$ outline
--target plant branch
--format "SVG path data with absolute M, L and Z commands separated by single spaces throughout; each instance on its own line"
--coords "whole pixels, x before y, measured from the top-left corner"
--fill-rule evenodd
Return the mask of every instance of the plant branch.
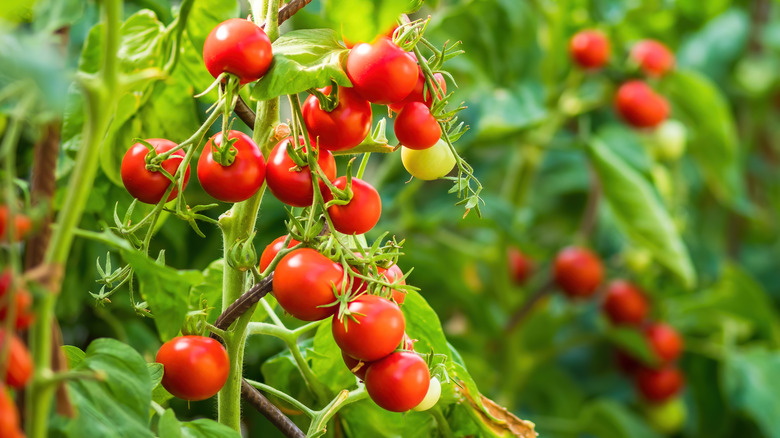
M 246 379 L 242 379 L 241 386 L 241 394 L 251 405 L 267 419 L 288 438 L 305 438 L 306 436 L 297 426 L 274 405 L 259 391 L 252 386 Z
M 505 328 L 505 332 L 511 332 L 522 322 L 533 309 L 538 301 L 551 294 L 555 289 L 554 284 L 552 280 L 549 280 L 540 287 L 540 288 L 525 301 L 522 306 L 515 311 L 508 322 Z

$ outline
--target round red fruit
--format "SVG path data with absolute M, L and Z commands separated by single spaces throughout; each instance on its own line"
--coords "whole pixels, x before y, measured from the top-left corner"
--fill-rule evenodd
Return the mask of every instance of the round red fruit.
M 613 324 L 621 325 L 640 325 L 647 315 L 649 309 L 649 305 L 646 295 L 630 282 L 623 280 L 614 280 L 608 285 L 603 308 L 607 316 Z
M 232 129 L 229 133 L 229 140 L 236 140 L 232 144 L 229 151 L 235 152 L 232 163 L 226 166 L 215 160 L 214 153 L 217 147 L 222 145 L 223 136 L 221 132 L 213 136 L 207 143 L 199 159 L 197 172 L 199 181 L 206 192 L 216 199 L 225 202 L 239 202 L 248 199 L 258 191 L 264 181 L 266 164 L 259 148 L 247 134 Z
M 418 73 L 418 67 L 414 60 L 407 56 L 405 51 L 398 46 L 389 37 L 380 37 L 373 44 L 362 43 L 358 44 L 351 49 L 346 62 L 346 72 L 354 88 L 364 99 L 377 104 L 389 104 L 401 101 L 411 93 L 417 81 Z
M 35 319 L 32 311 L 33 301 L 32 297 L 28 291 L 20 288 L 15 292 L 15 310 L 14 308 L 15 320 L 14 326 L 18 331 L 27 328 Z M 11 270 L 7 270 L 0 275 L 0 303 L 6 303 L 7 301 L 6 295 L 10 290 L 12 282 Z M 0 321 L 5 321 L 8 311 L 8 306 L 0 304 Z
M 602 67 L 609 61 L 610 53 L 610 43 L 607 37 L 603 32 L 596 30 L 583 30 L 574 35 L 570 41 L 569 48 L 570 54 L 575 63 L 584 68 L 590 69 L 594 69 Z
M 578 247 L 569 247 L 560 251 L 556 257 L 554 263 L 554 279 L 557 285 L 570 297 L 588 297 L 593 295 L 603 278 L 603 269 L 601 261 L 597 255 L 587 249 Z
M 287 236 L 280 236 L 266 246 L 262 253 L 260 258 L 259 269 L 260 272 L 264 272 L 279 252 L 283 249 L 285 240 L 286 240 Z M 290 248 L 300 243 L 300 242 L 292 238 L 286 248 Z
M 388 105 L 391 110 L 398 112 L 408 103 L 413 102 L 423 102 L 429 109 L 433 103 L 433 95 L 438 90 L 431 90 L 426 83 L 425 76 L 421 68 L 418 66 L 418 75 L 417 82 L 413 90 L 406 98 L 399 102 Z M 437 82 L 442 89 L 442 93 L 439 93 L 439 99 L 443 98 L 446 93 L 446 82 L 444 76 L 440 73 L 435 73 L 434 76 L 435 82 Z M 418 58 L 412 53 L 406 54 L 411 57 L 416 63 Z
M 334 339 L 343 352 L 354 358 L 369 362 L 382 358 L 393 352 L 403 339 L 405 332 L 405 318 L 398 305 L 387 299 L 379 296 L 363 294 L 359 296 L 348 304 L 348 312 L 341 321 L 335 316 L 332 321 L 332 331 Z
M 357 178 L 351 178 L 351 185 L 352 197 L 346 205 L 331 205 L 327 210 L 336 231 L 345 234 L 362 234 L 372 229 L 378 221 L 381 215 L 381 199 L 375 188 L 368 183 Z M 340 177 L 332 182 L 337 189 L 345 190 L 347 185 L 347 177 Z M 333 198 L 331 193 L 326 192 L 325 200 L 329 201 Z
M 509 247 L 507 251 L 509 269 L 510 277 L 513 283 L 517 285 L 521 285 L 525 283 L 531 275 L 533 271 L 533 261 L 517 247 Z
M 441 136 L 441 128 L 437 120 L 431 113 L 429 108 L 423 102 L 412 102 L 405 105 L 403 109 L 398 114 L 394 123 L 394 132 L 399 142 L 405 147 L 416 150 L 421 150 L 429 148 L 435 145 Z
M 21 340 L 14 334 L 7 334 L 4 330 L 0 330 L 0 348 L 3 348 L 6 341 L 10 338 L 10 343 L 8 347 L 8 353 L 6 366 L 5 383 L 13 388 L 20 389 L 24 387 L 32 375 L 33 371 L 33 361 L 27 348 Z
M 306 321 L 315 321 L 324 319 L 332 315 L 337 310 L 337 306 L 332 305 L 336 299 L 334 290 L 341 293 L 344 276 L 343 268 L 315 250 L 310 248 L 302 248 L 293 251 L 282 258 L 276 267 L 273 280 L 273 293 L 282 308 L 295 318 Z
M 286 204 L 297 207 L 306 207 L 313 203 L 314 190 L 312 184 L 311 172 L 310 167 L 298 168 L 287 152 L 287 145 L 292 141 L 292 137 L 288 137 L 277 144 L 271 152 L 268 161 L 266 169 L 266 182 L 269 189 L 277 199 Z M 323 150 L 319 152 L 317 162 L 325 175 L 331 180 L 335 179 L 337 170 L 335 160 L 330 151 Z M 327 186 L 320 181 L 320 188 L 323 193 L 327 193 Z M 299 140 L 300 144 L 304 144 L 304 140 L 301 136 Z
M 365 362 L 358 359 L 352 357 L 342 351 L 342 357 L 345 364 L 350 371 L 361 380 L 365 380 L 365 377 L 367 370 L 371 363 Z
M 655 402 L 661 402 L 667 400 L 678 393 L 682 388 L 684 384 L 684 378 L 682 373 L 677 368 L 671 367 L 667 367 L 655 370 L 647 368 L 640 368 L 635 375 L 635 382 L 639 391 L 648 401 Z
M 25 434 L 21 433 L 19 415 L 16 405 L 3 385 L 0 385 L 0 436 L 7 438 L 23 438 Z
M 264 30 L 249 20 L 234 18 L 225 21 L 216 26 L 208 35 L 205 42 L 203 52 L 204 61 L 207 69 L 216 79 L 222 72 L 236 75 L 239 79 L 241 84 L 252 82 L 263 76 L 269 68 L 273 58 L 271 42 Z
M 312 95 L 307 98 L 302 109 L 303 119 L 310 138 L 314 139 L 321 149 L 336 151 L 351 149 L 361 143 L 366 137 L 370 131 L 372 118 L 371 105 L 351 88 L 340 87 L 338 91 L 338 105 L 330 112 L 321 109 L 317 97 Z M 331 87 L 319 90 L 326 94 L 330 95 Z
M 668 363 L 673 361 L 681 355 L 683 348 L 683 339 L 673 327 L 663 323 L 653 323 L 644 328 L 644 333 L 652 349 L 660 360 L 664 363 Z
M 401 286 L 406 285 L 403 273 L 399 266 L 395 264 L 386 269 L 378 266 L 378 273 L 381 279 L 392 284 Z M 402 305 L 406 297 L 406 293 L 403 289 L 393 288 L 391 291 L 392 295 L 391 296 L 392 300 L 396 302 L 399 306 Z M 385 292 L 385 287 L 383 287 L 381 291 Z
M 156 204 L 161 200 L 171 183 L 169 179 L 161 172 L 148 170 L 146 158 L 150 152 L 144 144 L 136 143 L 126 152 L 121 165 L 121 176 L 125 187 L 129 193 L 143 203 Z M 161 167 L 171 175 L 175 174 L 185 156 L 184 150 L 179 149 L 161 163 Z M 153 138 L 144 140 L 155 148 L 156 154 L 162 154 L 176 147 L 176 143 L 165 139 Z M 179 189 L 175 186 L 166 201 L 170 201 L 176 197 Z M 185 172 L 183 186 L 185 188 L 189 180 L 190 170 L 188 166 Z
M 658 41 L 649 39 L 640 41 L 634 45 L 631 50 L 630 57 L 648 76 L 660 77 L 670 71 L 675 66 L 675 56 L 664 44 Z
M 162 345 L 157 354 L 156 361 L 164 366 L 164 372 L 162 380 L 163 387 L 174 396 L 186 400 L 195 401 L 207 399 L 216 394 L 224 385 L 227 380 L 229 372 L 229 357 L 224 347 L 217 340 L 202 336 L 181 336 L 172 339 Z
M 26 216 L 20 213 L 17 213 L 14 218 L 14 224 L 15 230 L 14 232 L 16 241 L 21 241 L 26 239 L 29 234 L 32 227 L 32 221 Z M 0 207 L 0 241 L 5 240 L 8 227 L 9 208 L 4 205 Z
M 412 352 L 401 351 L 392 353 L 384 358 L 371 364 L 366 374 L 365 383 L 367 391 L 374 402 L 381 407 L 391 412 L 405 412 L 417 406 L 426 396 L 430 382 L 430 374 L 426 362 L 419 356 Z
M 638 80 L 634 80 L 624 83 L 618 90 L 615 102 L 616 110 L 621 117 L 630 125 L 637 128 L 652 128 L 661 124 L 669 116 L 669 105 L 665 98 L 654 91 L 644 82 Z

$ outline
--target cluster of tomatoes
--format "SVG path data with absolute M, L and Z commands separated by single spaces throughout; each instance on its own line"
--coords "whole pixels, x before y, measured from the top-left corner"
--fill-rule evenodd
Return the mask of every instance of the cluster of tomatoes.
M 667 324 L 649 320 L 650 304 L 648 297 L 637 286 L 626 280 L 616 279 L 609 283 L 604 290 L 602 307 L 604 314 L 614 326 L 633 327 L 641 331 L 655 359 L 652 363 L 647 364 L 623 351 L 616 351 L 616 359 L 618 367 L 632 378 L 638 390 L 647 401 L 657 403 L 668 400 L 679 392 L 684 384 L 683 374 L 674 364 L 683 351 L 683 339 L 675 329 Z M 569 298 L 584 299 L 593 297 L 604 280 L 604 269 L 600 258 L 590 250 L 579 247 L 568 247 L 560 251 L 554 259 L 553 274 L 553 281 Z M 532 269 L 532 263 L 529 258 L 514 247 L 509 252 L 510 273 L 514 281 L 521 283 L 527 279 Z
M 669 112 L 669 105 L 666 99 L 651 88 L 645 81 L 638 79 L 625 81 L 618 89 L 615 100 L 615 108 L 619 115 L 630 125 L 636 128 L 655 128 L 667 119 Z M 611 53 L 610 41 L 605 34 L 597 30 L 583 30 L 574 35 L 570 42 L 569 49 L 572 60 L 581 67 L 590 70 L 595 70 L 604 67 L 609 61 Z M 634 66 L 638 66 L 645 75 L 652 78 L 659 78 L 667 73 L 674 67 L 675 61 L 674 54 L 663 44 L 655 40 L 641 40 L 633 46 L 630 52 L 629 59 Z

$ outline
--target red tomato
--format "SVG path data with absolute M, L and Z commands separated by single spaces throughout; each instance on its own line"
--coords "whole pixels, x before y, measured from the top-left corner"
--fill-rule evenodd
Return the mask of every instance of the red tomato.
M 294 317 L 306 321 L 315 321 L 325 319 L 337 311 L 338 307 L 330 304 L 335 302 L 334 288 L 341 293 L 343 285 L 344 274 L 342 266 L 332 261 L 312 248 L 302 248 L 293 251 L 282 258 L 276 267 L 273 280 L 273 293 L 282 308 Z
M 554 279 L 558 286 L 570 297 L 580 297 L 584 298 L 593 295 L 603 278 L 603 268 L 600 260 L 596 254 L 584 248 L 574 247 L 568 247 L 560 251 L 556 257 L 554 263 Z
M 352 88 L 339 87 L 338 96 L 338 105 L 332 112 L 327 112 L 321 109 L 318 100 L 313 94 L 306 99 L 302 109 L 303 119 L 310 138 L 314 140 L 322 149 L 336 151 L 351 149 L 361 143 L 370 132 L 372 117 L 371 107 L 370 103 L 361 97 Z M 331 86 L 320 90 L 326 95 L 330 94 Z
M 403 109 L 398 113 L 394 125 L 394 132 L 399 142 L 405 147 L 416 150 L 420 150 L 429 148 L 435 145 L 441 136 L 441 128 L 437 120 L 431 113 L 429 108 L 423 102 L 412 102 L 405 105 Z
M 225 166 L 214 160 L 213 153 L 214 147 L 222 145 L 222 133 L 217 133 L 207 143 L 199 159 L 197 172 L 199 181 L 207 193 L 216 199 L 225 202 L 239 202 L 251 198 L 260 188 L 265 178 L 265 172 L 266 164 L 259 148 L 249 136 L 243 132 L 231 130 L 229 134 L 229 139 L 238 139 L 231 145 L 237 152 L 231 165 Z
M 34 320 L 34 315 L 32 311 L 33 300 L 29 292 L 24 289 L 18 289 L 15 295 L 15 322 L 14 326 L 18 330 L 26 329 Z M 0 303 L 4 303 L 8 299 L 4 297 L 10 289 L 12 278 L 10 271 L 6 271 L 0 275 Z M 7 305 L 0 306 L 0 321 L 5 321 L 8 311 Z
M 593 69 L 602 67 L 609 61 L 610 53 L 610 43 L 607 37 L 603 32 L 596 30 L 583 30 L 574 35 L 570 41 L 569 50 L 571 56 L 575 63 L 584 68 Z
M 404 339 L 405 319 L 398 305 L 387 299 L 376 295 L 364 295 L 359 296 L 348 304 L 349 315 L 340 320 L 335 316 L 332 321 L 332 333 L 337 344 L 343 352 L 354 358 L 369 362 L 382 358 L 393 352 Z
M 674 67 L 675 63 L 675 56 L 666 46 L 658 41 L 649 39 L 640 41 L 633 46 L 630 54 L 630 58 L 641 67 L 645 74 L 649 76 L 659 77 L 664 75 Z
M 433 103 L 433 95 L 436 90 L 428 89 L 422 69 L 418 65 L 418 77 L 414 88 L 406 98 L 399 102 L 388 105 L 391 110 L 398 112 L 408 103 L 413 102 L 423 102 L 429 109 Z M 434 73 L 434 79 L 441 86 L 443 93 L 438 94 L 440 99 L 446 95 L 446 82 L 444 76 L 440 73 Z M 415 53 L 407 53 L 407 55 L 417 63 L 417 59 Z
M 402 351 L 393 353 L 371 364 L 366 373 L 365 384 L 370 397 L 379 406 L 389 411 L 398 412 L 405 412 L 418 405 L 425 398 L 430 382 L 430 374 L 426 362 L 415 353 Z
M 666 400 L 677 394 L 682 388 L 684 384 L 684 375 L 676 368 L 672 367 L 668 367 L 655 370 L 643 367 L 638 370 L 635 376 L 635 382 L 640 393 L 648 400 L 652 402 L 661 402 Z
M 683 339 L 673 327 L 663 323 L 654 323 L 649 325 L 644 329 L 644 333 L 652 349 L 663 363 L 668 363 L 678 358 L 682 352 L 683 348 Z
M 277 199 L 284 203 L 292 206 L 301 207 L 309 206 L 313 203 L 314 191 L 312 184 L 311 172 L 308 166 L 299 170 L 294 170 L 295 164 L 287 153 L 287 146 L 293 137 L 288 137 L 277 144 L 271 152 L 266 169 L 266 182 L 269 189 Z M 319 154 L 317 162 L 329 180 L 335 179 L 337 170 L 335 160 L 330 151 L 322 150 Z M 320 181 L 320 188 L 323 193 L 327 193 L 327 186 Z M 300 136 L 299 142 L 303 145 L 304 139 Z
M 23 438 L 25 434 L 21 433 L 19 416 L 17 408 L 13 400 L 5 389 L 3 385 L 0 385 L 0 436 L 6 438 Z
M 378 273 L 383 280 L 389 283 L 400 285 L 406 285 L 402 270 L 395 264 L 386 269 L 378 266 Z M 400 289 L 392 288 L 392 300 L 396 302 L 399 306 L 402 305 L 406 297 L 406 292 Z M 383 286 L 382 291 L 384 292 L 385 288 Z
M 208 71 L 216 78 L 224 71 L 238 76 L 241 84 L 255 81 L 264 75 L 269 68 L 273 58 L 271 42 L 264 30 L 250 21 L 239 18 L 233 18 L 220 23 L 211 31 L 206 39 L 203 50 L 204 62 Z
M 172 339 L 163 344 L 156 355 L 156 361 L 164 366 L 164 372 L 162 380 L 163 387 L 173 395 L 181 399 L 195 401 L 207 399 L 216 394 L 226 383 L 230 369 L 229 358 L 225 349 L 217 340 L 202 336 L 181 336 Z
M 403 350 L 414 351 L 414 345 L 417 341 L 416 339 L 412 339 L 407 333 L 404 333 L 403 339 L 399 348 Z
M 507 251 L 510 277 L 513 283 L 519 285 L 524 284 L 532 274 L 533 268 L 533 261 L 518 248 L 514 247 L 509 247 Z
M 411 57 L 406 56 L 406 52 L 394 43 L 390 38 L 380 37 L 373 44 L 361 43 L 350 50 L 346 63 L 346 72 L 354 88 L 362 97 L 371 102 L 379 104 L 388 104 L 398 102 L 407 97 L 414 88 L 417 80 L 417 65 Z
M 615 103 L 616 110 L 621 117 L 630 125 L 637 128 L 652 128 L 661 124 L 669 116 L 669 105 L 665 98 L 654 91 L 644 82 L 637 80 L 632 80 L 621 85 L 617 92 Z
M 351 188 L 353 195 L 348 204 L 344 205 L 331 205 L 327 210 L 336 231 L 349 235 L 366 233 L 376 225 L 381 215 L 381 199 L 375 188 L 368 183 L 356 178 L 351 178 Z M 334 186 L 342 190 L 346 188 L 347 181 L 346 177 L 340 177 L 333 181 Z M 325 192 L 325 202 L 329 201 L 334 198 L 330 192 Z
M 613 324 L 639 325 L 646 318 L 649 308 L 649 304 L 647 298 L 636 286 L 625 280 L 614 280 L 608 285 L 603 308 L 607 316 Z
M 157 204 L 163 197 L 171 182 L 163 173 L 146 169 L 146 157 L 149 151 L 142 143 L 136 143 L 126 152 L 121 165 L 121 174 L 124 185 L 129 193 L 140 201 L 149 204 Z M 172 154 L 169 158 L 161 163 L 162 168 L 172 175 L 174 175 L 185 156 L 185 152 L 180 149 Z M 166 152 L 178 145 L 170 140 L 155 138 L 145 140 L 153 146 L 158 154 Z M 176 197 L 179 189 L 175 186 L 166 201 L 170 201 Z M 190 174 L 189 165 L 185 173 L 183 186 L 186 187 Z
M 26 239 L 29 234 L 32 227 L 32 222 L 28 217 L 20 213 L 17 213 L 14 219 L 15 230 L 14 232 L 16 242 L 21 241 Z M 9 212 L 8 207 L 3 205 L 4 206 L 0 206 L 0 240 L 6 239 L 6 234 Z
M 259 271 L 264 272 L 271 263 L 276 256 L 282 249 L 287 236 L 280 236 L 270 243 L 263 251 L 261 255 L 259 267 Z M 290 242 L 286 248 L 290 248 L 300 243 L 300 242 L 292 238 Z
M 24 344 L 13 332 L 9 336 L 4 330 L 0 330 L 0 349 L 4 346 L 5 340 L 10 337 L 10 341 L 7 366 L 5 378 L 5 383 L 10 386 L 17 389 L 24 387 L 32 375 L 33 371 L 33 362 L 29 352 Z
M 350 356 L 342 351 L 342 357 L 345 364 L 350 371 L 361 380 L 365 380 L 366 371 L 371 364 L 367 362 L 361 361 Z

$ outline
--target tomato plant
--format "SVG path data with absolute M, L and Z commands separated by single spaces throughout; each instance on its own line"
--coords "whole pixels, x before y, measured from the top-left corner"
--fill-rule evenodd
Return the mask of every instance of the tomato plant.
M 237 76 L 242 84 L 252 82 L 263 76 L 269 68 L 272 61 L 272 51 L 271 42 L 263 29 L 251 21 L 238 18 L 231 18 L 214 27 L 206 38 L 203 48 L 203 57 L 206 68 L 215 78 L 224 73 L 229 73 Z
M 309 247 L 295 250 L 282 258 L 276 268 L 273 283 L 273 289 L 274 295 L 282 308 L 296 318 L 307 321 L 318 321 L 332 315 L 338 309 L 332 305 L 336 302 L 336 298 L 342 291 L 344 273 L 342 267 Z
M 353 178 L 348 182 L 345 177 L 339 177 L 333 181 L 333 185 L 340 190 L 344 190 L 348 188 L 352 195 L 344 205 L 337 203 L 328 207 L 328 213 L 335 229 L 343 234 L 363 234 L 371 230 L 377 223 L 381 215 L 381 198 L 375 188 L 368 183 L 357 178 Z M 326 202 L 332 200 L 332 195 L 329 191 L 325 197 Z
M 417 65 L 414 59 L 408 56 L 405 51 L 395 44 L 391 38 L 385 37 L 379 37 L 374 43 L 359 43 L 350 50 L 346 63 L 345 70 L 356 92 L 370 102 L 380 104 L 390 104 L 402 101 L 412 92 L 417 82 Z
M 197 172 L 199 181 L 206 192 L 213 197 L 224 202 L 239 202 L 247 199 L 254 195 L 260 188 L 264 181 L 265 175 L 265 161 L 259 149 L 249 136 L 241 132 L 231 130 L 227 139 L 235 141 L 226 149 L 219 150 L 224 147 L 222 134 L 218 133 L 207 142 L 198 162 Z M 221 161 L 225 159 L 225 164 Z
M 352 88 L 340 87 L 338 91 L 338 103 L 330 112 L 323 109 L 316 95 L 309 96 L 304 103 L 302 109 L 303 119 L 310 137 L 323 149 L 336 151 L 350 149 L 360 144 L 367 136 L 371 128 L 372 114 L 370 103 L 362 98 Z M 328 87 L 318 91 L 326 95 L 330 95 L 332 87 Z
M 429 108 L 422 102 L 412 102 L 405 105 L 401 111 L 397 115 L 394 126 L 394 131 L 399 141 L 405 148 L 417 150 L 421 150 L 429 148 L 435 145 L 438 141 L 441 135 L 441 129 L 435 118 L 431 113 Z
M 368 367 L 365 380 L 368 393 L 373 401 L 382 408 L 396 412 L 403 412 L 411 409 L 418 405 L 425 399 L 430 383 L 430 375 L 425 361 L 414 353 L 401 351 L 393 353 L 378 361 L 373 363 Z
M 229 358 L 223 346 L 216 340 L 200 336 L 181 336 L 164 343 L 158 352 L 155 360 L 163 365 L 162 386 L 174 396 L 187 400 L 196 401 L 201 400 L 214 396 L 224 385 L 227 380 L 229 371 Z
M 346 355 L 360 361 L 371 362 L 382 358 L 393 352 L 401 343 L 404 336 L 405 320 L 398 305 L 387 299 L 374 295 L 361 295 L 349 303 L 344 314 L 341 318 L 334 318 L 332 324 L 333 337 L 336 343 Z
M 312 181 L 311 171 L 308 166 L 298 166 L 289 155 L 287 149 L 293 138 L 288 138 L 278 143 L 272 150 L 269 156 L 266 171 L 266 180 L 269 190 L 281 201 L 289 205 L 300 207 L 311 205 L 314 194 L 311 181 Z M 318 155 L 317 161 L 326 178 L 332 180 L 336 178 L 336 163 L 330 151 L 322 150 Z M 320 184 L 320 190 L 327 188 L 324 184 Z M 299 141 L 302 145 L 304 141 L 302 137 Z
M 185 156 L 184 151 L 178 149 L 158 165 L 160 169 L 150 169 L 148 161 L 155 154 L 160 154 L 168 152 L 176 148 L 177 144 L 167 139 L 153 138 L 145 140 L 155 150 L 153 155 L 145 143 L 136 143 L 127 150 L 122 161 L 121 172 L 122 182 L 129 193 L 140 201 L 149 204 L 156 204 L 163 198 L 171 184 L 169 177 L 164 174 L 163 170 L 169 174 L 175 173 Z M 166 199 L 170 201 L 176 197 L 179 189 L 175 186 Z M 189 164 L 186 170 L 183 186 L 189 181 Z

